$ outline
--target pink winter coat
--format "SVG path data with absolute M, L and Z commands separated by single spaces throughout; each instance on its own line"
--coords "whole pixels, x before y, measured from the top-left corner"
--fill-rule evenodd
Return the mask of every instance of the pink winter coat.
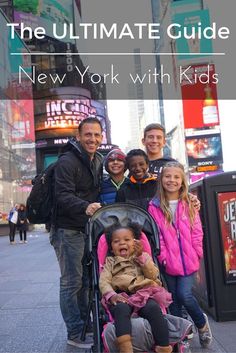
M 199 269 L 199 261 L 203 254 L 203 248 L 202 244 L 203 232 L 199 214 L 197 213 L 195 217 L 194 223 L 191 228 L 188 212 L 188 206 L 184 201 L 179 201 L 177 207 L 175 217 L 175 223 L 171 224 L 168 224 L 160 207 L 159 200 L 156 198 L 149 203 L 148 211 L 153 217 L 160 229 L 160 247 L 161 251 L 158 260 L 161 265 L 163 265 L 167 274 L 175 276 L 183 276 L 192 274 Z

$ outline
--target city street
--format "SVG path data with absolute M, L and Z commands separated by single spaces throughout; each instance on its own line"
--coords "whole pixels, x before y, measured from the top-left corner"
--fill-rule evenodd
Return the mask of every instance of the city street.
M 16 235 L 17 245 L 9 245 L 9 239 L 5 236 L 0 236 L 0 352 L 3 353 L 50 353 L 81 352 L 77 348 L 69 347 L 66 343 L 66 330 L 61 315 L 59 305 L 59 269 L 53 249 L 49 244 L 48 233 L 42 228 L 38 228 L 33 231 L 28 233 L 28 244 L 19 244 L 19 239 Z M 214 337 L 213 343 L 210 349 L 200 349 L 197 334 L 191 342 L 191 351 L 194 353 L 219 353 L 223 352 L 232 353 L 236 353 L 236 340 L 235 336 L 236 328 L 236 322 L 217 323 L 210 318 L 211 325 Z

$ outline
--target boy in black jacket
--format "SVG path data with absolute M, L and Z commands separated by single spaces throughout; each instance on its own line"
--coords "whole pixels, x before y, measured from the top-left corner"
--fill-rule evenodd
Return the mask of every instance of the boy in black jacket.
M 126 159 L 126 163 L 130 173 L 130 177 L 128 182 L 118 191 L 116 199 L 117 202 L 125 202 L 134 204 L 147 210 L 149 201 L 153 198 L 156 192 L 157 186 L 157 181 L 156 177 L 148 173 L 148 158 L 146 154 L 143 150 L 139 149 L 132 149 L 127 155 Z

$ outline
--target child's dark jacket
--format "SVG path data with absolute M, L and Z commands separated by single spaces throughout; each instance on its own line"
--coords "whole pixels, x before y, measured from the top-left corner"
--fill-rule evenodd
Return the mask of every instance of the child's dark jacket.
M 146 210 L 148 209 L 148 205 L 149 203 L 156 193 L 157 189 L 157 180 L 155 177 L 151 176 L 152 177 L 148 177 L 142 182 L 138 182 L 131 176 L 129 180 L 117 193 L 116 202 L 125 202 L 133 204 L 142 208 Z

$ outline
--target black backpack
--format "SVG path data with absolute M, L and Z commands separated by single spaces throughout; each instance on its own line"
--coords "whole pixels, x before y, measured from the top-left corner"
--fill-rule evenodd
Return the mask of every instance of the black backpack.
M 51 221 L 52 215 L 54 196 L 54 172 L 57 162 L 51 164 L 43 171 L 35 177 L 32 181 L 33 186 L 30 194 L 27 199 L 26 206 L 27 217 L 30 223 L 35 224 L 43 224 L 47 223 Z

